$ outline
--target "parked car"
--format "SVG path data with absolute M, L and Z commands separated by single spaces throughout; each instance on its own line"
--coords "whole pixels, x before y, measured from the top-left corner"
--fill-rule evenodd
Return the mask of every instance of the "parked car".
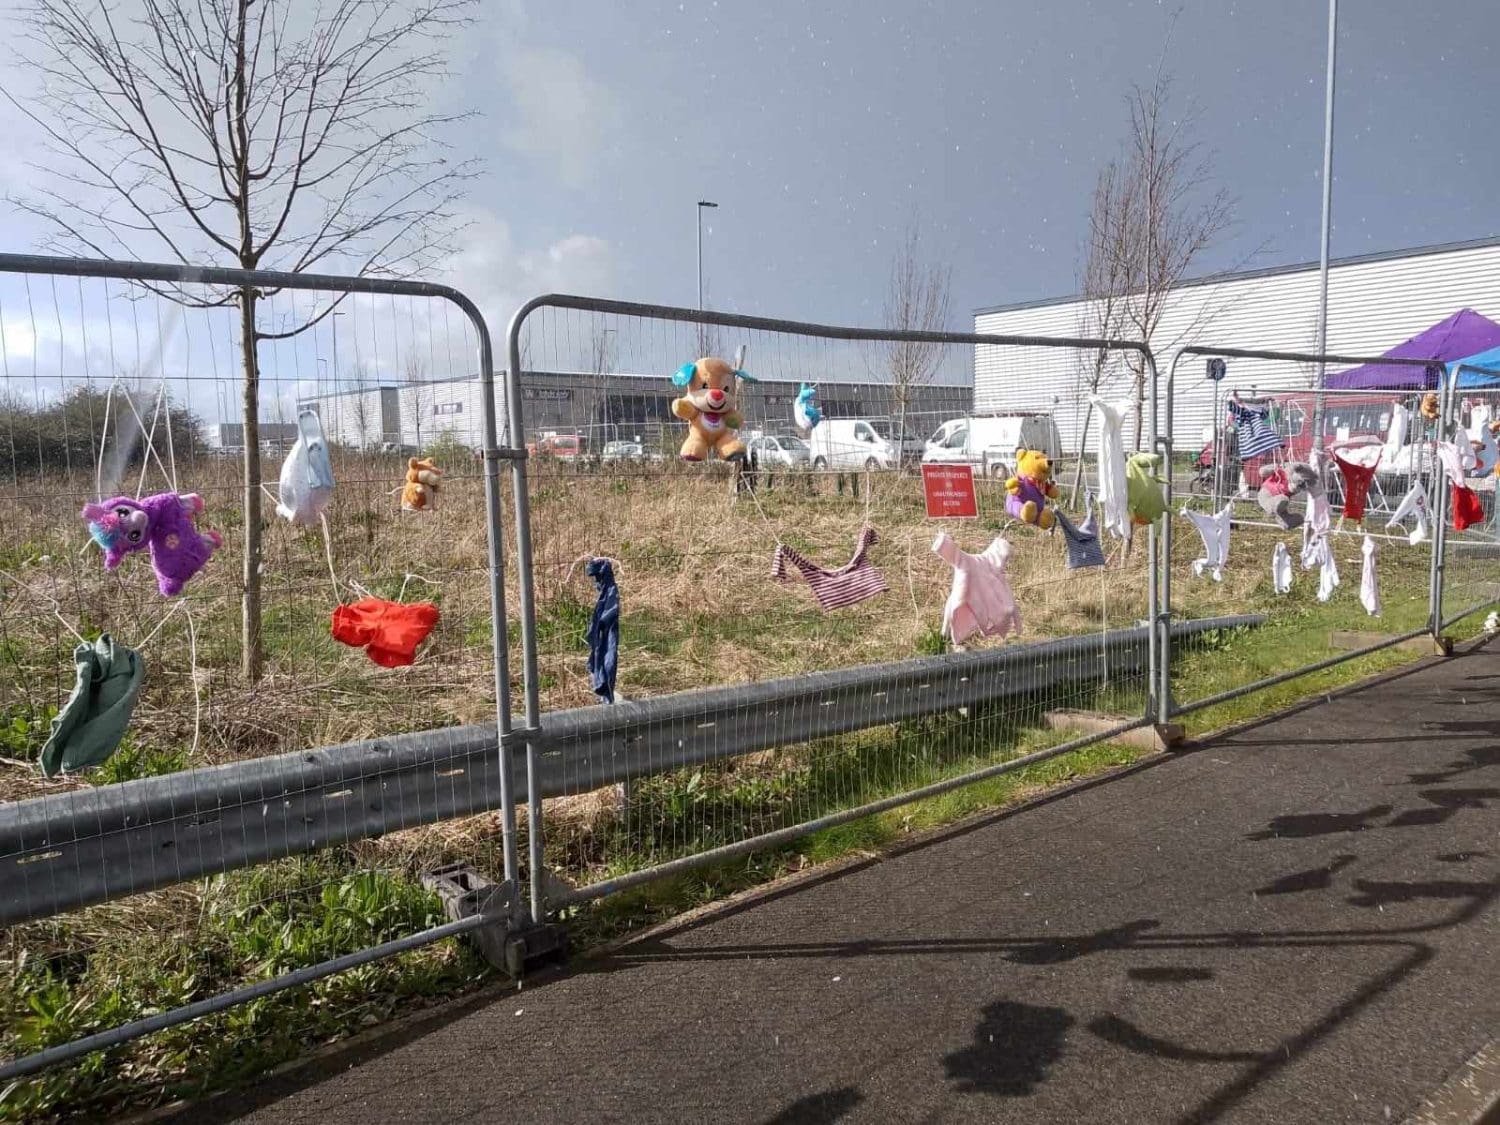
M 880 433 L 872 421 L 861 419 L 825 419 L 812 430 L 808 443 L 813 467 L 820 470 L 883 469 L 896 467 L 900 461 L 900 452 L 896 444 Z
M 1061 450 L 1061 439 L 1053 418 L 1047 414 L 1015 414 L 994 416 L 969 416 L 945 421 L 927 441 L 921 459 L 928 463 L 967 463 L 980 468 L 985 475 L 993 477 L 1009 476 L 1014 471 L 1017 449 L 1039 450 L 1055 461 Z
M 614 440 L 606 443 L 601 452 L 601 461 L 606 462 L 641 461 L 646 460 L 646 452 L 642 442 L 630 440 Z
M 811 456 L 809 443 L 797 437 L 754 434 L 747 441 L 747 451 L 753 463 L 761 468 L 805 468 L 810 464 Z

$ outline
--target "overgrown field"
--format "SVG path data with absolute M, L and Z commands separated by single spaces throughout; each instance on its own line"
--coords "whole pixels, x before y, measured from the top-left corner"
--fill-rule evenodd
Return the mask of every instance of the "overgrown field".
M 49 477 L 0 490 L 0 713 L 0 801 L 428 726 L 493 721 L 495 709 L 482 482 L 466 452 L 438 452 L 448 476 L 437 512 L 401 514 L 395 494 L 403 461 L 340 454 L 327 560 L 322 534 L 269 523 L 265 564 L 267 676 L 255 686 L 239 681 L 240 504 L 234 464 L 208 460 L 179 469 L 182 487 L 205 495 L 204 523 L 225 532 L 226 547 L 191 585 L 185 609 L 159 597 L 144 555 L 106 575 L 76 513 L 93 495 L 93 479 Z M 543 710 L 592 705 L 584 639 L 594 595 L 579 559 L 602 554 L 617 560 L 623 609 L 619 691 L 626 699 L 944 651 L 939 629 L 952 571 L 934 553 L 915 478 L 784 475 L 747 494 L 715 468 L 538 465 L 532 483 Z M 487 814 L 114 903 L 6 933 L 0 952 L 9 985 L 0 1007 L 0 1055 L 12 1056 L 433 924 L 440 913 L 415 876 L 437 862 L 463 858 L 499 878 L 499 818 Z M 1146 700 L 1139 675 L 1077 690 L 872 730 L 661 776 L 548 804 L 547 862 L 571 881 L 590 881 L 903 790 L 1062 741 L 1042 717 L 1058 705 L 1136 716 Z M 13 1087 L 0 1100 L 0 1120 L 41 1120 L 51 1112 L 203 1092 L 487 975 L 463 947 L 445 943 L 151 1038 Z M 1237 527 L 1223 583 L 1191 575 L 1197 533 L 1178 518 L 1172 609 L 1181 617 L 1267 612 L 1262 629 L 1209 635 L 1178 658 L 1173 693 L 1185 701 L 1328 655 L 1332 629 L 1407 631 L 1426 621 L 1428 550 L 1382 542 L 1383 619 L 1373 623 L 1358 605 L 1359 538 L 1338 539 L 1343 586 L 1327 605 L 1315 601 L 1316 576 L 1299 570 L 1290 596 L 1272 594 L 1269 561 L 1278 532 Z M 799 867 L 1013 801 L 1061 781 L 1130 761 L 1137 752 L 1109 744 L 609 901 L 574 918 L 583 938 L 605 936 Z M 1146 615 L 1144 537 L 1102 571 L 1065 571 L 1061 539 L 1005 520 L 997 486 L 982 485 L 980 520 L 944 526 L 971 553 L 1003 529 L 1015 547 L 1010 572 L 1029 640 L 1128 627 Z M 144 648 L 148 683 L 123 749 L 94 775 L 47 782 L 32 763 L 72 677 L 70 626 L 87 637 L 103 629 Z M 329 638 L 329 612 L 359 590 L 437 603 L 443 618 L 412 668 L 385 670 Z M 826 615 L 803 586 L 770 581 L 771 554 L 779 540 L 826 566 L 843 565 L 866 522 L 881 534 L 871 556 L 891 589 L 884 596 Z M 1413 657 L 1390 650 L 1192 718 L 1198 731 Z M 1453 564 L 1454 605 L 1493 597 L 1493 555 L 1479 551 Z M 508 604 L 517 606 L 513 513 L 505 506 Z M 520 699 L 517 629 L 511 620 L 513 698 Z

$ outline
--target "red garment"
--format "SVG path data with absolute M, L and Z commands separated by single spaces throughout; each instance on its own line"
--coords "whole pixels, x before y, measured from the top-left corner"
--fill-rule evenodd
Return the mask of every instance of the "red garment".
M 1357 521 L 1363 518 L 1367 496 L 1376 471 L 1374 465 L 1365 465 L 1347 460 L 1335 452 L 1333 457 L 1345 479 L 1343 516 Z
M 368 657 L 377 664 L 386 667 L 406 666 L 414 662 L 416 649 L 437 624 L 440 615 L 436 606 L 430 603 L 403 604 L 372 597 L 347 605 L 340 605 L 333 610 L 331 632 L 336 640 L 353 647 L 365 647 Z
M 1453 519 L 1455 530 L 1462 531 L 1471 525 L 1483 522 L 1483 510 L 1481 502 L 1474 490 L 1454 483 L 1452 487 L 1452 499 Z

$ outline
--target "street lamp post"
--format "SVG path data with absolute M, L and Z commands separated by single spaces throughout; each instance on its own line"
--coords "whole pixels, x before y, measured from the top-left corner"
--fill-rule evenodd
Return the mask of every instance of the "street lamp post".
M 1329 0 L 1325 106 L 1325 129 L 1323 167 L 1323 190 L 1320 255 L 1320 284 L 1317 347 L 1318 355 L 1327 353 L 1327 322 L 1329 271 L 1336 58 L 1337 0 Z M 1318 367 L 1317 392 L 1314 411 L 1314 448 L 1321 451 L 1324 445 L 1325 379 L 1326 365 L 1320 361 Z
M 704 208 L 718 208 L 718 203 L 705 200 L 698 200 L 697 205 L 697 290 L 698 302 L 697 307 L 700 312 L 704 310 L 703 287 L 702 229 L 702 214 Z

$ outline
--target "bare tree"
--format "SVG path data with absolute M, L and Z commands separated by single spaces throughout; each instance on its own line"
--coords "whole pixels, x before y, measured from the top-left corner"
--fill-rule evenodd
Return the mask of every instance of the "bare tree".
M 907 227 L 892 262 L 884 313 L 885 328 L 896 331 L 939 332 L 947 329 L 950 315 L 951 267 L 926 260 L 922 253 L 919 224 L 914 220 Z M 930 342 L 893 341 L 884 345 L 882 358 L 890 387 L 891 413 L 903 434 L 906 420 L 919 388 L 930 384 L 940 366 L 944 345 Z
M 1081 336 L 1099 339 L 1111 339 L 1123 336 L 1126 304 L 1130 283 L 1127 248 L 1123 236 L 1123 225 L 1117 219 L 1131 210 L 1124 194 L 1130 189 L 1117 161 L 1109 161 L 1099 172 L 1092 199 L 1088 236 L 1080 286 L 1081 298 L 1078 331 Z M 1081 484 L 1088 432 L 1094 408 L 1090 396 L 1097 394 L 1114 373 L 1117 356 L 1106 347 L 1079 354 L 1076 389 L 1078 397 L 1087 404 L 1078 440 L 1078 457 L 1071 491 L 1075 504 Z
M 5 88 L 5 95 L 44 132 L 51 154 L 30 194 L 12 202 L 51 225 L 53 245 L 67 252 L 294 271 L 318 267 L 363 275 L 405 275 L 425 267 L 445 252 L 454 203 L 475 168 L 443 158 L 436 134 L 457 117 L 427 112 L 426 94 L 445 73 L 444 39 L 469 20 L 472 0 L 331 0 L 319 6 L 288 0 L 137 0 L 131 12 L 110 0 L 30 0 L 19 39 L 18 63 L 36 79 L 34 92 Z M 296 303 L 292 324 L 259 325 L 256 304 L 276 292 L 248 288 L 207 294 L 171 287 L 157 290 L 188 306 L 238 305 L 243 376 L 245 537 L 242 606 L 243 672 L 254 681 L 262 669 L 260 550 L 261 546 L 259 342 L 298 334 L 328 314 L 336 301 Z
M 602 428 L 602 441 L 606 442 L 612 439 L 612 422 L 609 406 L 610 375 L 614 367 L 614 338 L 617 330 L 595 323 L 588 344 L 588 364 L 595 388 L 596 406 L 590 421 L 597 420 Z
M 1172 78 L 1159 64 L 1151 86 L 1134 85 L 1125 99 L 1129 110 L 1129 134 L 1108 200 L 1106 252 L 1122 260 L 1105 270 L 1108 276 L 1121 276 L 1124 286 L 1117 291 L 1124 328 L 1131 337 L 1151 347 L 1171 290 L 1183 280 L 1192 264 L 1231 226 L 1235 201 L 1225 188 L 1214 188 L 1213 156 L 1190 137 L 1200 111 L 1191 101 L 1179 113 L 1172 104 Z M 1133 378 L 1133 397 L 1136 408 L 1134 446 L 1139 449 L 1144 408 L 1146 373 L 1143 358 L 1136 353 L 1126 359 Z
M 404 382 L 406 386 L 403 397 L 411 403 L 414 420 L 415 444 L 420 454 L 423 448 L 423 420 L 431 414 L 435 400 L 435 388 L 428 379 L 425 366 L 415 350 L 408 350 L 404 362 Z
M 361 452 L 368 452 L 372 444 L 371 435 L 372 424 L 378 424 L 377 412 L 370 400 L 367 386 L 368 376 L 367 368 L 362 364 L 358 364 L 355 369 L 353 379 L 354 387 L 351 410 L 358 446 Z

